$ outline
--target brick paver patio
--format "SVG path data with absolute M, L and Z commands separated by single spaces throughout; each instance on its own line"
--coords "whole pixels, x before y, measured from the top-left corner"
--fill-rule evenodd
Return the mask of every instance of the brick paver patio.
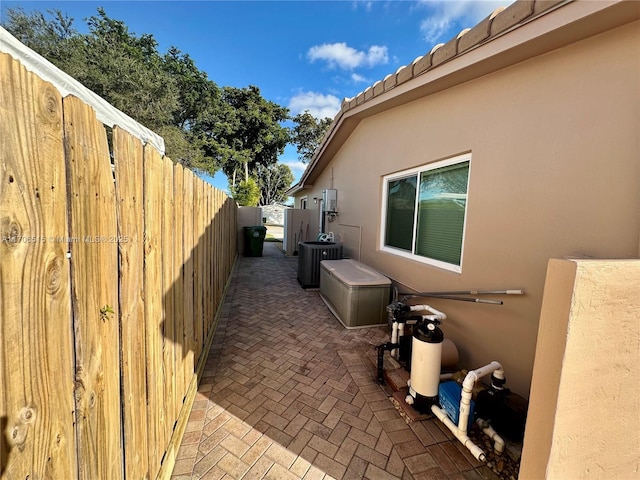
M 317 290 L 303 290 L 297 283 L 297 257 L 286 258 L 279 249 L 282 244 L 266 242 L 263 257 L 238 259 L 224 304 L 223 310 L 174 470 L 172 479 L 448 479 L 496 478 L 489 468 L 476 461 L 439 421 L 433 419 L 406 423 L 389 399 L 390 393 L 375 382 L 375 370 L 362 353 L 388 340 L 387 326 L 347 331 L 332 315 L 320 298 Z

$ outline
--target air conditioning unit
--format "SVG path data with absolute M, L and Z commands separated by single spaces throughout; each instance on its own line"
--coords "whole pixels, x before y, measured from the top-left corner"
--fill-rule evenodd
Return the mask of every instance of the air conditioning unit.
M 337 260 L 342 258 L 342 244 L 331 242 L 300 242 L 298 246 L 298 281 L 303 288 L 318 288 L 320 283 L 320 262 L 324 260 Z

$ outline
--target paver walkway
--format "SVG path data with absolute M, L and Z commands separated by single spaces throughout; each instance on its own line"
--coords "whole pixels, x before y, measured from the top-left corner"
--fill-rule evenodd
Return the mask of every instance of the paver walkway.
M 282 244 L 266 242 L 263 257 L 249 258 L 240 257 L 235 268 L 203 376 L 179 453 L 172 479 L 420 479 L 466 479 L 495 478 L 490 469 L 482 465 L 436 420 L 406 423 L 388 399 L 389 393 L 375 382 L 375 370 L 363 357 L 362 352 L 388 340 L 387 327 L 347 330 L 333 317 L 320 298 L 317 290 L 303 290 L 297 282 L 297 257 L 286 258 L 279 249 Z

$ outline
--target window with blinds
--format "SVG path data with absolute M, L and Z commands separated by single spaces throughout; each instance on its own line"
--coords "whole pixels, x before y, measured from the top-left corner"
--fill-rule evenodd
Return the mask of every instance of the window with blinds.
M 469 180 L 470 154 L 468 154 L 384 177 L 383 225 L 381 243 L 382 250 L 394 253 L 457 272 L 461 271 L 468 184 Z

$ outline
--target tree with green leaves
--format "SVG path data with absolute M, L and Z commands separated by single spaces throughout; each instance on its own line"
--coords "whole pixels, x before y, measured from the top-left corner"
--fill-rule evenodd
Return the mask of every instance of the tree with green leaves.
M 205 126 L 206 130 L 216 131 L 217 151 L 223 171 L 231 181 L 231 187 L 235 186 L 239 174 L 246 182 L 253 173 L 258 165 L 268 166 L 277 162 L 278 156 L 282 154 L 289 139 L 289 131 L 281 124 L 289 117 L 287 109 L 263 98 L 258 87 L 250 86 L 245 88 L 223 87 L 221 98 L 222 107 L 216 117 L 209 119 L 215 123 Z
M 240 206 L 258 206 L 260 198 L 260 188 L 255 180 L 251 176 L 246 180 L 244 180 L 231 187 L 232 196 Z
M 58 10 L 47 10 L 50 20 L 41 12 L 35 11 L 30 14 L 25 13 L 22 8 L 10 8 L 6 10 L 7 20 L 2 22 L 2 26 L 21 42 L 39 53 L 53 63 L 58 66 L 68 61 L 73 49 L 73 42 L 77 40 L 79 34 L 73 26 L 73 19 Z
M 311 160 L 316 150 L 319 146 L 325 134 L 332 122 L 331 118 L 317 119 L 306 110 L 304 113 L 296 115 L 292 119 L 295 125 L 292 130 L 291 139 L 291 143 L 296 145 L 298 153 L 302 162 L 307 163 Z
M 294 180 L 294 176 L 291 170 L 287 165 L 278 163 L 267 166 L 259 165 L 256 169 L 256 175 L 257 183 L 260 189 L 260 205 L 269 205 L 274 203 L 285 202 L 287 199 L 286 192 Z
M 39 53 L 119 109 L 165 138 L 166 154 L 174 160 L 200 171 L 213 175 L 222 168 L 235 187 L 238 174 L 247 183 L 257 166 L 274 164 L 289 140 L 289 131 L 282 124 L 288 117 L 288 110 L 263 98 L 255 85 L 245 88 L 219 87 L 200 70 L 189 56 L 172 47 L 163 56 L 158 52 L 156 39 L 150 34 L 134 35 L 122 21 L 109 18 L 103 8 L 98 8 L 98 14 L 87 19 L 88 34 L 80 34 L 73 26 L 73 20 L 58 10 L 48 12 L 50 19 L 40 12 L 25 13 L 22 9 L 7 9 L 7 20 L 1 24 L 22 42 Z
M 195 127 L 203 124 L 207 119 L 216 117 L 221 107 L 221 90 L 215 83 L 209 80 L 206 73 L 198 69 L 193 60 L 188 54 L 184 54 L 174 47 L 170 47 L 168 51 L 163 58 L 163 68 L 173 79 L 177 85 L 178 97 L 176 108 L 172 113 L 171 125 L 159 129 L 158 133 L 164 137 L 166 142 L 169 138 L 173 146 L 173 150 L 182 163 L 195 169 L 212 173 L 220 169 L 220 163 L 214 154 L 216 140 L 211 131 L 204 131 Z

